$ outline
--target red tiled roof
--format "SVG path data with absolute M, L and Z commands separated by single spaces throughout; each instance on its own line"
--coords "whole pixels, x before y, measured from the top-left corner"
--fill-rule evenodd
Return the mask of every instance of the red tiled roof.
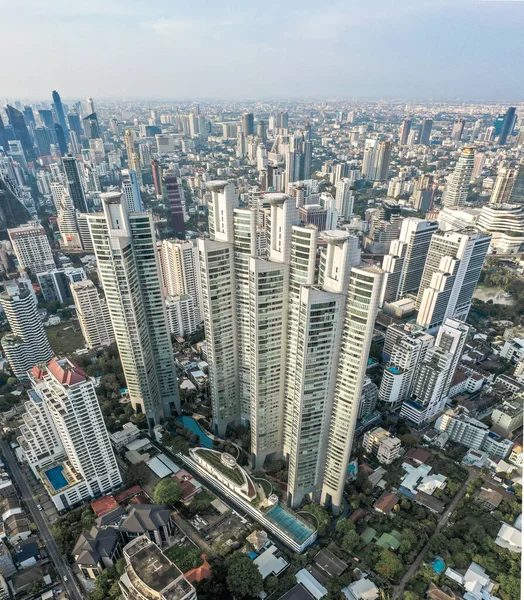
M 70 359 L 61 359 L 55 356 L 48 364 L 47 369 L 61 384 L 72 385 L 83 382 L 87 379 L 87 375 L 75 362 Z
M 103 516 L 119 506 L 117 502 L 113 496 L 109 495 L 91 503 L 91 507 L 94 513 L 99 517 Z
M 201 581 L 210 577 L 211 573 L 211 568 L 208 562 L 205 553 L 201 556 L 204 560 L 203 564 L 199 567 L 192 569 L 184 574 L 184 576 L 188 581 L 192 583 L 196 582 Z
M 388 515 L 394 508 L 399 501 L 399 497 L 395 494 L 388 492 L 384 492 L 372 507 L 379 510 Z
M 405 455 L 405 458 L 409 458 L 424 464 L 431 457 L 431 453 L 425 450 L 418 448 L 414 449 L 410 449 Z
M 119 504 L 132 497 L 140 493 L 142 489 L 139 485 L 135 485 L 125 490 L 114 496 L 115 501 Z
M 196 492 L 196 487 L 188 480 L 184 480 L 179 483 L 181 490 L 181 499 L 184 500 L 190 499 Z

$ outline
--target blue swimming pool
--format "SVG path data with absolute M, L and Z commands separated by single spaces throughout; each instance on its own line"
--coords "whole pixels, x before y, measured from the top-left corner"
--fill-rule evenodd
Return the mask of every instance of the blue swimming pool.
M 275 523 L 281 529 L 286 532 L 295 540 L 299 543 L 302 543 L 315 531 L 307 526 L 294 515 L 287 511 L 277 504 L 270 509 L 265 514 L 265 516 Z
M 200 441 L 200 445 L 205 448 L 212 449 L 214 448 L 212 439 L 203 431 L 195 419 L 191 417 L 187 416 L 176 417 L 175 421 L 179 422 L 185 427 L 190 430 L 198 436 Z
M 57 491 L 68 485 L 68 482 L 66 478 L 63 473 L 64 466 L 59 465 L 44 472 L 47 478 L 55 490 Z
M 248 557 L 252 560 L 254 560 L 259 556 L 257 552 L 256 552 L 253 551 L 248 553 Z
M 445 568 L 445 564 L 443 560 L 439 558 L 437 558 L 433 563 L 433 568 L 436 573 L 440 575 L 444 570 Z

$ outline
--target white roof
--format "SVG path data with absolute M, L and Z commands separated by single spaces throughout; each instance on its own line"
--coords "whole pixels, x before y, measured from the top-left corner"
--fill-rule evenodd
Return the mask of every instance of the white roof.
M 254 564 L 256 565 L 264 579 L 271 574 L 277 575 L 283 571 L 289 564 L 284 558 L 275 556 L 279 549 L 276 546 L 272 545 L 261 554 L 254 560 Z
M 229 510 L 228 506 L 218 498 L 215 498 L 211 503 L 211 504 L 220 514 L 224 514 L 228 512 Z
M 464 579 L 462 575 L 456 571 L 448 567 L 445 572 L 444 575 L 462 585 L 464 581 Z
M 170 469 L 172 473 L 176 473 L 181 470 L 175 463 L 164 454 L 162 454 L 164 453 L 160 454 L 155 458 L 158 458 L 164 465 Z
M 145 438 L 143 439 L 137 439 L 132 441 L 125 445 L 126 448 L 130 451 L 138 451 L 142 449 L 145 449 L 151 446 L 151 442 L 149 439 Z
M 516 552 L 520 552 L 522 549 L 522 535 L 520 530 L 508 524 L 503 523 L 498 533 L 495 541 L 497 545 L 501 547 L 506 548 L 511 551 Z
M 304 568 L 296 573 L 296 578 L 297 582 L 302 584 L 314 597 L 317 600 L 328 594 L 327 589 L 319 583 L 315 577 Z
M 359 599 L 368 600 L 375 600 L 378 596 L 379 591 L 376 585 L 371 580 L 364 578 L 361 579 L 351 584 L 342 590 L 345 596 L 350 600 L 361 600 Z
M 165 465 L 158 457 L 155 457 L 151 459 L 146 463 L 151 470 L 160 478 L 164 478 L 171 475 L 173 473 L 170 468 Z

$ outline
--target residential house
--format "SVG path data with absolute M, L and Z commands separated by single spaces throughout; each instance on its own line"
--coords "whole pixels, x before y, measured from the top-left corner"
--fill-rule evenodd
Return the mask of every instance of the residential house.
M 129 507 L 127 511 L 127 516 L 120 526 L 119 531 L 123 539 L 126 543 L 133 539 L 144 535 L 161 547 L 171 545 L 173 536 L 175 533 L 175 526 L 171 516 L 171 509 L 165 506 L 148 504 L 137 504 Z
M 121 555 L 119 540 L 117 530 L 111 527 L 100 529 L 97 527 L 92 527 L 90 531 L 81 534 L 73 550 L 73 555 L 76 563 L 86 579 L 94 580 L 105 569 L 113 566 Z
M 399 502 L 399 496 L 393 493 L 387 491 L 382 494 L 374 504 L 373 507 L 377 511 L 387 515 L 391 513 Z

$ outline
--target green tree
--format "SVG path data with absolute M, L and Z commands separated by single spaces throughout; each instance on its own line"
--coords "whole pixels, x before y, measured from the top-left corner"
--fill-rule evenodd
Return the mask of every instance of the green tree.
M 314 516 L 314 521 L 318 527 L 318 533 L 320 536 L 324 535 L 327 531 L 330 522 L 330 518 L 329 514 L 325 508 L 316 503 L 311 503 L 306 505 L 303 509 L 304 511 L 309 513 Z
M 181 489 L 178 483 L 173 479 L 169 478 L 165 478 L 156 485 L 153 496 L 156 504 L 161 504 L 174 505 L 180 500 L 181 494 Z
M 124 478 L 126 486 L 131 487 L 137 485 L 142 487 L 148 483 L 150 476 L 150 470 L 148 466 L 144 463 L 139 463 L 136 465 L 134 465 L 127 469 L 126 473 Z
M 382 575 L 390 579 L 395 579 L 403 569 L 403 565 L 399 558 L 392 552 L 384 549 L 380 552 L 379 559 L 375 566 L 375 570 Z
M 355 530 L 352 530 L 347 532 L 344 536 L 341 544 L 343 549 L 348 552 L 352 553 L 356 551 L 360 548 L 361 544 L 360 538 L 358 534 Z
M 226 579 L 229 590 L 235 598 L 254 598 L 258 596 L 263 589 L 263 580 L 259 570 L 253 562 L 247 555 L 240 553 L 236 553 L 226 561 L 227 575 Z

